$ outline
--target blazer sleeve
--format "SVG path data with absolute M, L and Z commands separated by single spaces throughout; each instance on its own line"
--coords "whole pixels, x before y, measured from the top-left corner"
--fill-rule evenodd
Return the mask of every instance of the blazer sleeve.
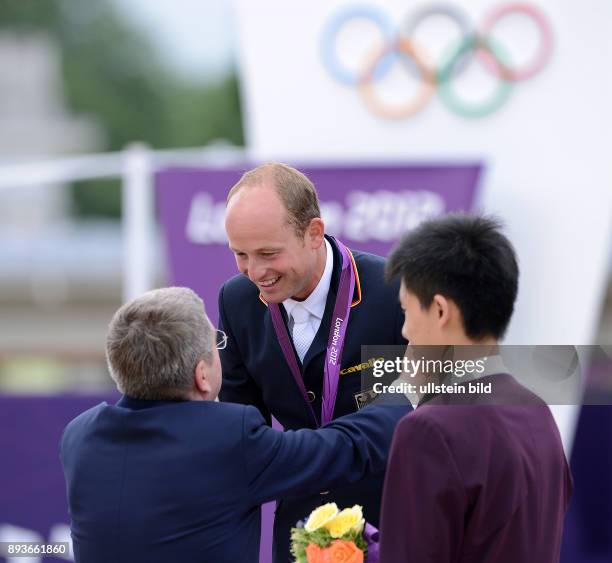
M 227 334 L 228 338 L 226 348 L 220 351 L 220 356 L 222 368 L 222 387 L 219 395 L 220 401 L 238 403 L 257 407 L 269 426 L 271 423 L 271 414 L 265 404 L 261 390 L 249 373 L 246 367 L 226 311 L 224 300 L 224 284 L 219 293 L 218 305 L 219 313 L 219 328 Z
M 404 406 L 369 406 L 356 413 L 339 418 L 321 429 L 306 429 L 282 432 L 269 428 L 255 409 L 246 409 L 244 414 L 243 447 L 249 494 L 253 505 L 280 498 L 318 493 L 324 490 L 355 482 L 370 474 L 380 473 L 384 471 L 395 425 L 409 410 Z
M 414 415 L 403 420 L 397 427 L 392 443 L 384 486 L 381 512 L 380 553 L 381 560 L 390 563 L 408 561 L 412 563 L 450 563 L 457 561 L 463 537 L 464 520 L 467 508 L 467 500 L 456 463 L 441 430 L 432 423 Z

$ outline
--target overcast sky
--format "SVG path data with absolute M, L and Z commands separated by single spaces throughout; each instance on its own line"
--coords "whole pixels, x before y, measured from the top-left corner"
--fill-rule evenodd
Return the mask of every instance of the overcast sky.
M 179 71 L 193 75 L 205 77 L 227 71 L 232 66 L 233 48 L 232 0 L 114 0 L 131 20 L 146 31 L 166 56 L 168 61 Z

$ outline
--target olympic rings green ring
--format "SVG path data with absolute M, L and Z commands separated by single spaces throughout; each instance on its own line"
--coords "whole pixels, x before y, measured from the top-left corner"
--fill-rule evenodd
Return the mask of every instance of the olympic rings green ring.
M 471 118 L 477 118 L 484 117 L 498 110 L 505 104 L 513 90 L 513 86 L 511 82 L 505 79 L 505 73 L 504 68 L 508 68 L 510 62 L 506 53 L 498 43 L 491 40 L 484 41 L 475 34 L 460 41 L 457 47 L 453 48 L 437 74 L 438 92 L 440 98 L 449 110 L 462 117 Z M 498 87 L 491 97 L 484 102 L 476 103 L 470 103 L 460 99 L 455 93 L 452 87 L 452 75 L 455 67 L 469 51 L 484 49 L 492 53 L 500 66 L 499 76 L 501 76 Z

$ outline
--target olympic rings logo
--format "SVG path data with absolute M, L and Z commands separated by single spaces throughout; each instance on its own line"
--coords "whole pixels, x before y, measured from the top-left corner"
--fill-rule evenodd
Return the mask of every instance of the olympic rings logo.
M 477 26 L 472 25 L 468 17 L 460 8 L 446 4 L 436 3 L 421 8 L 407 16 L 398 32 L 384 12 L 372 6 L 364 5 L 350 7 L 334 14 L 324 29 L 321 43 L 323 64 L 332 77 L 343 84 L 356 87 L 362 99 L 372 112 L 384 118 L 397 119 L 410 117 L 424 108 L 437 90 L 440 98 L 451 111 L 463 117 L 483 117 L 496 111 L 506 103 L 516 83 L 528 80 L 538 74 L 549 62 L 553 49 L 553 34 L 551 26 L 542 12 L 532 4 L 514 3 L 499 6 L 491 10 Z M 352 71 L 342 64 L 335 50 L 337 34 L 354 19 L 365 19 L 375 24 L 382 34 L 385 42 L 368 56 L 357 72 Z M 529 61 L 520 67 L 514 66 L 502 44 L 494 38 L 493 31 L 501 20 L 512 14 L 520 14 L 531 19 L 539 30 L 538 50 Z M 426 19 L 437 14 L 451 19 L 458 27 L 461 33 L 461 40 L 451 46 L 439 65 L 432 64 L 423 49 L 414 40 L 415 32 Z M 488 99 L 476 103 L 460 98 L 455 91 L 453 80 L 465 68 L 469 56 L 475 56 L 497 80 L 496 89 Z M 419 84 L 415 95 L 404 102 L 392 105 L 383 101 L 375 91 L 374 84 L 388 72 L 398 58 L 403 59 L 408 70 L 418 72 Z

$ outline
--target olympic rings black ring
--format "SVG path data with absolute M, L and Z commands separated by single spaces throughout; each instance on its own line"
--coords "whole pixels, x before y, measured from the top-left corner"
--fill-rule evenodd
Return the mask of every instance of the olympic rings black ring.
M 423 6 L 407 16 L 406 17 L 400 32 L 401 36 L 413 42 L 417 30 L 424 21 L 430 17 L 436 15 L 441 15 L 453 21 L 459 29 L 463 38 L 470 37 L 475 34 L 475 30 L 464 10 L 446 3 L 431 3 L 433 4 Z M 460 64 L 460 67 L 465 66 Z

